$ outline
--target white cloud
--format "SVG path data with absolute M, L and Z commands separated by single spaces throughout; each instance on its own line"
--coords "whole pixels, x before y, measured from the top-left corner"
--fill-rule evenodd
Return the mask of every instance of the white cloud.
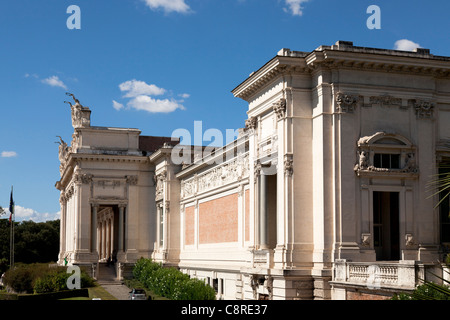
M 151 84 L 150 85 L 142 81 L 139 81 L 134 79 L 134 80 L 127 81 L 119 85 L 119 87 L 122 92 L 126 92 L 125 96 L 123 97 L 130 97 L 128 98 L 136 97 L 142 95 L 162 95 L 165 93 L 165 89 L 160 88 L 155 85 Z
M 177 109 L 185 110 L 184 106 L 179 103 L 175 100 L 171 99 L 163 99 L 165 100 L 158 99 L 154 99 L 148 96 L 144 95 L 140 95 L 132 99 L 127 105 L 128 106 L 137 110 L 143 110 L 152 113 L 169 113 L 174 111 Z
M 58 76 L 51 76 L 51 77 L 41 80 L 41 82 L 54 87 L 60 87 L 67 90 L 67 86 L 60 80 Z
M 124 108 L 124 105 L 115 101 L 114 99 L 113 102 L 113 108 L 118 111 Z
M 25 76 L 25 78 L 31 78 L 29 77 L 36 78 L 36 79 L 40 77 L 36 74 L 32 74 L 26 73 Z
M 408 51 L 412 51 L 417 48 L 421 48 L 420 44 L 419 44 L 407 39 L 402 39 L 397 41 L 396 40 L 394 47 L 395 50 Z
M 61 212 L 59 211 L 55 213 L 40 213 L 35 210 L 30 208 L 27 208 L 17 205 L 16 204 L 14 208 L 15 214 L 14 220 L 18 222 L 21 221 L 26 221 L 31 220 L 35 222 L 43 222 L 51 220 L 55 220 L 60 219 Z M 3 207 L 5 211 L 3 218 L 9 218 L 10 214 L 9 207 Z
M 6 158 L 16 157 L 17 155 L 18 154 L 14 151 L 5 151 L 1 152 L 1 157 Z
M 118 86 L 120 90 L 125 93 L 123 98 L 131 98 L 126 105 L 128 109 L 133 108 L 133 109 L 146 111 L 152 113 L 169 113 L 178 109 L 185 110 L 185 107 L 181 104 L 185 101 L 179 98 L 178 100 L 171 98 L 164 98 L 156 99 L 151 96 L 161 96 L 167 93 L 167 90 L 156 85 L 152 84 L 148 84 L 145 82 L 134 79 L 122 83 Z M 113 100 L 113 109 L 120 110 L 126 107 L 123 104 Z M 188 98 L 190 95 L 186 93 L 177 95 L 184 99 Z
M 307 2 L 310 0 L 285 0 L 285 2 L 288 7 L 289 8 L 284 8 L 285 12 L 289 12 L 293 15 L 296 16 L 302 16 L 303 14 L 303 9 L 302 4 Z
M 191 11 L 191 8 L 185 2 L 185 0 L 143 0 L 148 7 L 153 10 L 157 10 L 160 9 L 164 10 L 166 13 L 173 12 L 183 13 L 187 13 Z

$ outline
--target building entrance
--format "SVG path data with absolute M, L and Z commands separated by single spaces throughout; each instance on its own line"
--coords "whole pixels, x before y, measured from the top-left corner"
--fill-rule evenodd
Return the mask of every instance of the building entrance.
M 377 260 L 400 260 L 399 236 L 399 192 L 379 192 L 375 191 L 373 194 L 373 223 L 374 245 Z

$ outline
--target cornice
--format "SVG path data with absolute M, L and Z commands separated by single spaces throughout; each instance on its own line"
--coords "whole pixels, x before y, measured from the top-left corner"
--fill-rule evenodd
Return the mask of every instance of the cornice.
M 70 181 L 72 175 L 75 167 L 78 161 L 86 161 L 109 162 L 117 162 L 140 163 L 149 163 L 149 156 L 112 155 L 87 154 L 83 153 L 70 153 L 67 157 L 63 168 L 61 174 L 61 178 L 55 185 L 59 190 L 58 186 L 61 185 L 63 186 L 67 184 L 68 181 Z
M 433 56 L 427 52 L 410 52 L 394 50 L 375 49 L 362 47 L 349 47 L 343 50 L 332 47 L 323 46 L 308 54 L 289 56 L 278 55 L 270 60 L 258 70 L 254 72 L 244 81 L 232 90 L 233 95 L 244 100 L 249 101 L 253 95 L 265 85 L 277 77 L 289 74 L 310 74 L 322 68 L 329 69 L 343 69 L 419 75 L 436 77 L 437 78 L 450 78 L 450 57 Z
M 369 71 L 377 71 L 381 72 L 405 74 L 425 75 L 437 77 L 450 77 L 450 59 L 442 59 L 420 55 L 413 53 L 405 53 L 405 55 L 396 55 L 385 53 L 343 51 L 330 49 L 322 52 L 312 52 L 306 59 L 308 66 L 313 69 L 317 69 L 319 67 L 323 67 L 331 69 L 347 69 Z M 393 50 L 386 50 L 385 51 L 390 52 Z
M 253 73 L 243 82 L 234 89 L 232 91 L 233 95 L 244 100 L 248 101 L 253 94 L 260 88 L 279 76 L 289 74 L 297 73 L 297 74 L 310 72 L 303 58 L 297 57 L 275 56 L 261 68 Z

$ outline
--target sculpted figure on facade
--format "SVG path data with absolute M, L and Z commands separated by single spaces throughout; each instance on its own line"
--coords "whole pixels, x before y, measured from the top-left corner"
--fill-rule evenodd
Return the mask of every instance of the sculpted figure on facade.
M 357 105 L 361 100 L 361 96 L 357 95 L 353 95 L 341 93 L 338 93 L 336 97 L 337 108 L 338 112 L 345 113 L 353 113 Z
M 290 176 L 292 176 L 294 167 L 293 162 L 293 156 L 290 154 L 286 154 L 284 160 L 284 167 L 285 175 Z
M 415 157 L 414 153 L 409 153 L 405 161 L 405 165 L 402 170 L 402 172 L 411 173 L 417 173 L 418 171 L 417 165 L 416 164 Z
M 156 175 L 155 176 L 156 190 L 155 193 L 155 200 L 160 200 L 163 198 L 164 192 L 164 183 L 166 179 L 167 174 L 165 171 L 161 173 Z
M 74 106 L 71 102 L 67 101 L 63 101 L 66 103 L 70 105 L 71 109 L 72 125 L 74 128 L 85 127 L 89 127 L 90 125 L 90 112 L 91 112 L 88 107 L 86 107 L 82 106 L 80 102 L 74 95 L 70 93 L 66 93 L 66 95 L 71 96 L 75 102 Z
M 69 148 L 67 144 L 60 136 L 56 136 L 61 140 L 59 142 L 55 142 L 59 144 L 59 160 L 62 165 L 65 161 L 65 159 L 66 155 L 70 152 L 70 146 Z
M 433 117 L 434 105 L 432 102 L 423 100 L 415 99 L 411 100 L 409 100 L 409 104 L 413 106 L 416 112 L 416 114 L 417 118 L 421 119 L 422 118 L 428 118 L 428 119 Z

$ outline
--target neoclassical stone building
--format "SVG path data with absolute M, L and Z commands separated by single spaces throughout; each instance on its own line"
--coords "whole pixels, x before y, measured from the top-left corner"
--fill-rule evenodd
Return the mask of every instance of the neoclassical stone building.
M 449 199 L 436 208 L 440 198 L 427 188 L 442 163 L 450 159 L 450 57 L 433 56 L 427 48 L 409 52 L 358 47 L 349 42 L 340 41 L 331 46 L 322 46 L 311 52 L 301 52 L 284 49 L 235 88 L 231 93 L 248 102 L 248 117 L 236 140 L 221 148 L 183 146 L 170 138 L 141 136 L 138 129 L 95 127 L 90 124 L 90 110 L 73 97 L 76 104 L 71 104 L 74 135 L 70 146 L 60 140 L 61 179 L 55 185 L 61 192 L 61 241 L 60 264 L 65 257 L 70 263 L 92 267 L 94 274 L 101 263 L 109 258 L 117 259 L 117 277 L 123 277 L 138 258 L 146 257 L 177 268 L 193 277 L 204 279 L 216 289 L 218 297 L 224 299 L 340 299 L 385 298 L 395 292 L 412 290 L 421 278 L 432 278 L 428 270 L 442 275 L 442 262 L 450 241 Z

